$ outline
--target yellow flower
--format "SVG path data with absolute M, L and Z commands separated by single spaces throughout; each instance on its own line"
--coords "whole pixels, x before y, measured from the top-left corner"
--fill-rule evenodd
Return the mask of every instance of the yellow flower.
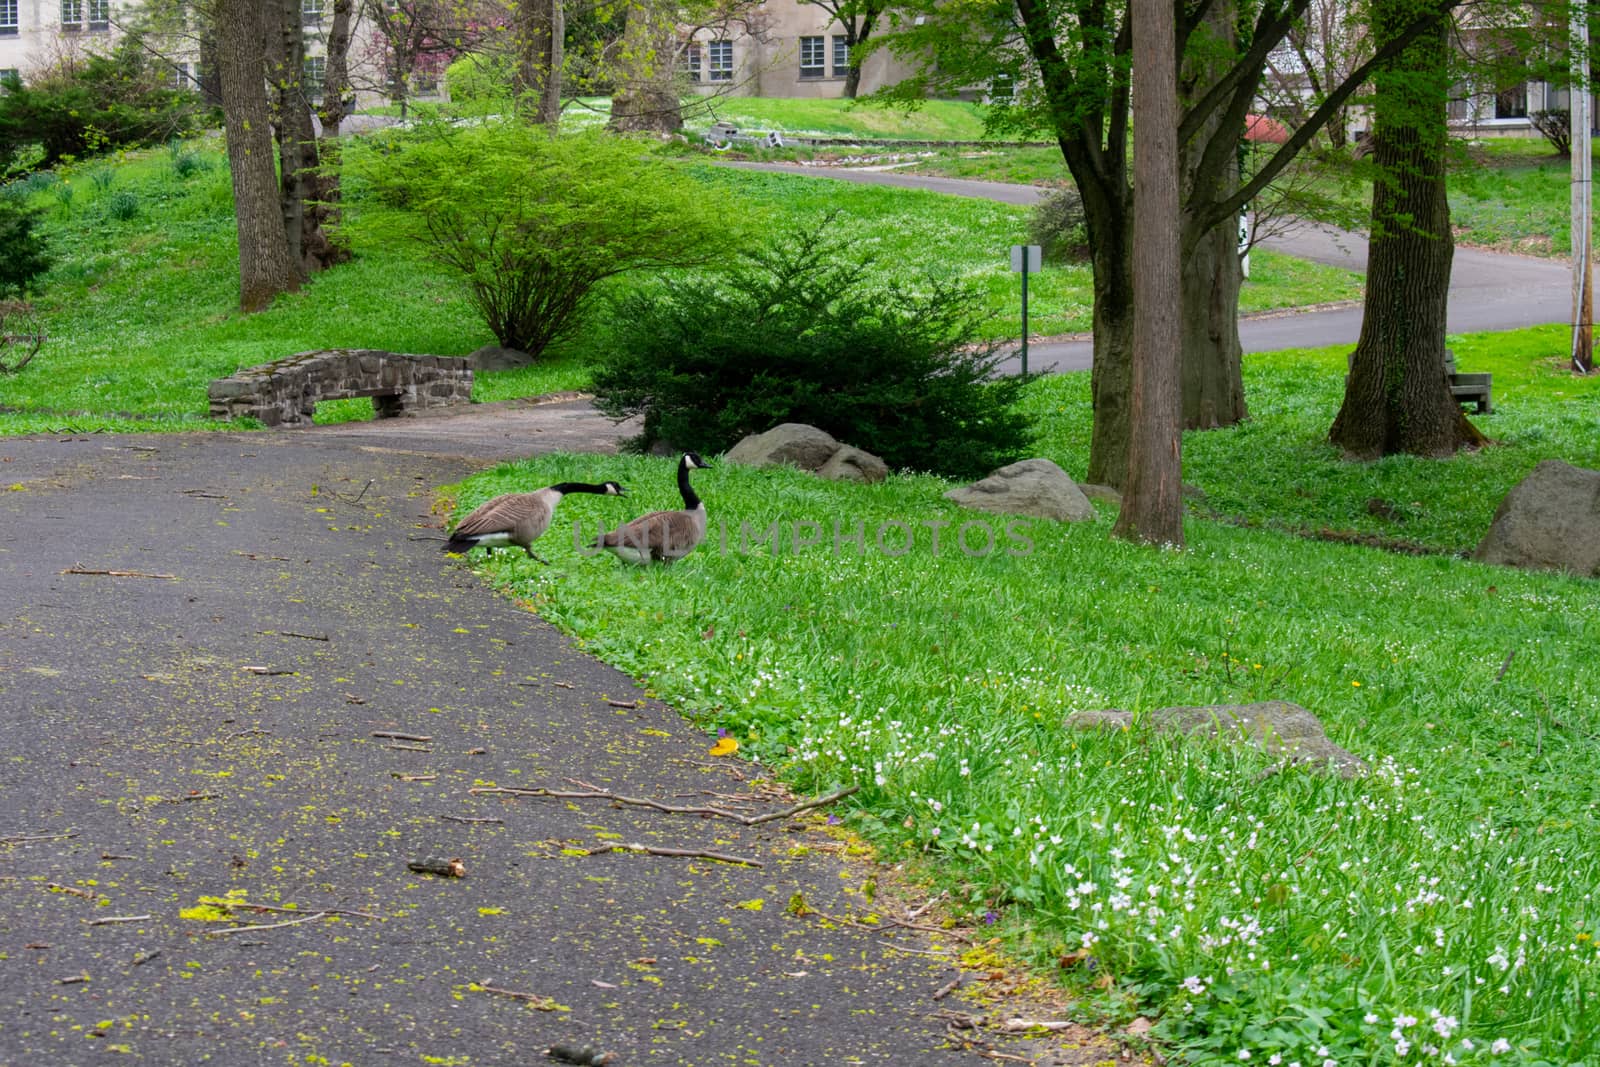
M 731 736 L 723 736 L 709 750 L 709 755 L 718 757 L 731 755 L 737 751 L 739 747 L 738 741 Z

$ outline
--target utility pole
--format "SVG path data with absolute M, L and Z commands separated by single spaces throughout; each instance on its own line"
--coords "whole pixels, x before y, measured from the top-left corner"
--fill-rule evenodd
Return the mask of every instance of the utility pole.
M 1575 4 L 1571 16 L 1571 85 L 1569 90 L 1571 143 L 1571 220 L 1573 275 L 1573 323 L 1571 357 L 1573 370 L 1581 375 L 1593 371 L 1593 317 L 1592 218 L 1591 88 L 1589 74 L 1589 39 L 1586 4 Z

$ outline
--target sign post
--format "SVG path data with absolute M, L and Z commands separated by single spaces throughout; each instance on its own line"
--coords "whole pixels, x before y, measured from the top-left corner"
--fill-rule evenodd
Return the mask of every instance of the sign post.
M 1011 250 L 1011 270 L 1021 274 L 1021 317 L 1022 331 L 1020 355 L 1021 359 L 1021 373 L 1025 378 L 1028 373 L 1028 278 L 1030 273 L 1039 272 L 1042 264 L 1042 248 L 1037 245 L 1012 245 Z

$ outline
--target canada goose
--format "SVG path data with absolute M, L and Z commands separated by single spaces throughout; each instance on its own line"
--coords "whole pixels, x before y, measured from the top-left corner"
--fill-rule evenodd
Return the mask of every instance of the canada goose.
M 684 505 L 684 509 L 649 513 L 599 537 L 597 547 L 611 552 L 623 561 L 632 563 L 671 562 L 682 558 L 694 550 L 706 536 L 707 517 L 704 503 L 695 493 L 689 481 L 689 470 L 706 468 L 707 464 L 694 452 L 686 452 L 679 461 L 677 477 L 678 486 Z
M 474 509 L 456 525 L 443 551 L 465 553 L 478 546 L 492 552 L 493 548 L 520 545 L 529 557 L 547 562 L 533 552 L 531 545 L 546 532 L 551 522 L 555 508 L 566 493 L 583 493 L 625 496 L 623 488 L 613 480 L 599 484 L 568 482 L 555 484 L 532 492 L 504 494 L 493 498 Z

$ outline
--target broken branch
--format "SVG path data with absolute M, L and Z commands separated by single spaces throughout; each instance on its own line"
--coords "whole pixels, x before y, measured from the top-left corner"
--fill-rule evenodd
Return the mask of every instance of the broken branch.
M 136 915 L 132 916 L 114 916 L 83 920 L 86 926 L 95 926 L 109 924 L 126 923 L 150 921 L 153 917 L 149 915 Z
M 604 799 L 619 804 L 645 807 L 667 813 L 709 815 L 730 819 L 746 826 L 752 826 L 788 817 L 835 802 L 858 791 L 859 786 L 851 786 L 828 795 L 799 803 L 783 810 L 755 816 L 748 815 L 713 806 L 693 806 L 671 805 L 644 798 L 629 797 L 606 790 L 563 791 L 544 788 L 488 787 L 476 787 L 469 790 L 471 794 L 526 796 L 539 796 L 560 799 Z
M 85 568 L 80 565 L 75 565 L 59 572 L 60 574 L 89 575 L 170 580 L 178 580 L 176 575 L 161 573 L 154 573 L 109 569 L 95 569 Z
M 476 983 L 476 988 L 481 991 L 527 1002 L 539 1010 L 549 1011 L 557 1010 L 558 1005 L 554 999 L 536 994 L 511 990 L 484 983 Z
M 602 846 L 594 849 L 587 850 L 590 856 L 611 852 L 635 852 L 658 856 L 700 858 L 754 867 L 761 867 L 765 865 L 758 860 L 709 851 L 652 846 L 636 843 L 622 843 Z
M 391 731 L 371 731 L 370 736 L 377 738 L 385 738 L 395 740 L 429 743 L 433 740 L 431 736 L 418 735 Z

